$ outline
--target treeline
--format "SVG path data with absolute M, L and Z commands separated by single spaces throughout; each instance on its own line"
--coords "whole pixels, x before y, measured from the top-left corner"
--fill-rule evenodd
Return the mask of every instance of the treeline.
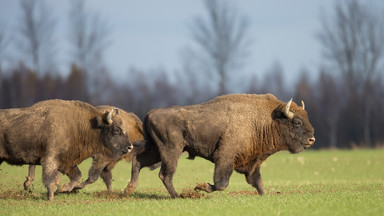
M 69 36 L 68 45 L 70 51 L 69 62 L 73 63 L 67 76 L 56 68 L 55 55 L 55 44 L 62 43 L 55 39 L 55 19 L 51 10 L 45 10 L 44 1 L 30 0 L 20 0 L 20 9 L 21 15 L 17 33 L 13 38 L 11 32 L 0 30 L 0 109 L 29 106 L 38 101 L 54 98 L 85 101 L 95 105 L 107 104 L 114 105 L 136 114 L 142 118 L 151 108 L 202 103 L 219 95 L 237 92 L 246 93 L 271 93 L 281 100 L 286 101 L 293 97 L 296 103 L 305 102 L 310 120 L 314 127 L 316 140 L 315 148 L 340 148 L 384 146 L 384 22 L 381 11 L 360 1 L 354 0 L 337 2 L 332 14 L 323 14 L 322 27 L 317 33 L 317 38 L 322 47 L 323 57 L 318 73 L 313 73 L 303 70 L 302 75 L 294 82 L 287 82 L 281 66 L 275 63 L 261 78 L 258 68 L 253 68 L 254 74 L 245 73 L 248 55 L 251 51 L 248 41 L 249 35 L 249 22 L 240 15 L 228 1 L 204 0 L 205 16 L 193 18 L 191 29 L 192 43 L 181 52 L 181 67 L 175 72 L 160 68 L 145 70 L 130 68 L 125 78 L 111 77 L 103 57 L 108 43 L 108 29 L 97 14 L 89 13 L 83 0 L 71 0 L 68 19 L 69 27 L 67 31 Z M 12 57 L 7 55 L 11 49 L 20 54 Z
M 85 87 L 89 84 L 89 79 L 85 73 L 73 64 L 68 76 L 46 74 L 39 77 L 36 72 L 21 65 L 10 71 L 0 73 L 0 109 L 29 106 L 38 101 L 56 98 L 71 100 L 82 100 L 95 105 L 108 104 L 117 106 L 127 111 L 136 113 L 141 119 L 151 108 L 200 103 L 208 100 L 218 95 L 217 90 L 213 90 L 210 86 L 195 85 L 188 80 L 171 78 L 171 73 L 161 70 L 146 72 L 135 69 L 130 70 L 129 79 L 120 84 L 107 74 L 90 88 Z M 316 143 L 315 148 L 327 148 L 376 147 L 384 145 L 384 87 L 382 77 L 376 80 L 368 86 L 369 90 L 370 97 L 374 102 L 369 117 L 368 125 L 370 133 L 368 144 L 363 129 L 367 126 L 364 120 L 366 105 L 365 97 L 359 97 L 357 92 L 346 92 L 343 79 L 337 79 L 325 71 L 320 72 L 319 77 L 313 81 L 309 80 L 308 74 L 304 72 L 296 84 L 288 86 L 284 81 L 283 73 L 278 70 L 270 73 L 260 80 L 244 78 L 244 87 L 243 93 L 272 93 L 282 100 L 286 101 L 293 97 L 297 104 L 304 100 L 309 118 L 315 129 Z

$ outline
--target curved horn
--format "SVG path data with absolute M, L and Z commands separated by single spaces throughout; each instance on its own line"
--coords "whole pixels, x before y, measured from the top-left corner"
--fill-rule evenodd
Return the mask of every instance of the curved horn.
M 112 110 L 108 113 L 106 120 L 108 124 L 112 124 L 113 122 L 112 117 L 114 109 L 110 109 Z
M 290 110 L 290 107 L 292 102 L 292 98 L 291 98 L 284 109 L 284 115 L 289 118 L 292 119 L 294 116 L 294 112 L 293 114 Z
M 305 110 L 305 105 L 303 99 L 301 102 L 302 105 L 302 109 Z

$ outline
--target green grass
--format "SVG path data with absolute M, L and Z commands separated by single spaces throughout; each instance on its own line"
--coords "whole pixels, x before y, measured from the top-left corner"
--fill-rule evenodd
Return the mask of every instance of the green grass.
M 27 173 L 27 166 L 20 167 L 8 165 L 4 163 L 0 166 L 0 215 L 211 215 L 359 215 L 384 215 L 384 150 L 334 150 L 308 151 L 295 155 L 283 152 L 271 156 L 262 166 L 261 170 L 267 195 L 262 197 L 253 194 L 254 188 L 247 184 L 243 175 L 233 173 L 228 187 L 225 191 L 208 194 L 201 192 L 207 196 L 197 199 L 170 199 L 168 193 L 158 177 L 158 170 L 152 171 L 145 169 L 141 172 L 138 189 L 128 198 L 123 198 L 123 190 L 130 179 L 130 163 L 120 162 L 113 171 L 114 180 L 113 184 L 114 192 L 110 194 L 105 193 L 105 186 L 100 179 L 95 183 L 76 193 L 56 195 L 54 202 L 46 201 L 46 189 L 42 186 L 41 175 L 41 167 L 37 168 L 36 178 L 32 188 L 32 192 L 24 192 L 22 184 Z M 174 184 L 179 193 L 186 189 L 190 189 L 200 182 L 212 182 L 213 170 L 213 164 L 198 157 L 194 161 L 186 160 L 184 155 L 179 161 L 179 165 L 174 178 Z M 85 179 L 91 161 L 87 160 L 79 166 Z M 67 182 L 68 178 L 62 177 L 63 183 Z

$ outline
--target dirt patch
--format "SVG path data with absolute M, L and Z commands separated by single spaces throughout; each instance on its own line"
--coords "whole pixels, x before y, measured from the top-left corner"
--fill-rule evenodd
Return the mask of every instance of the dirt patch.
M 229 192 L 228 194 L 232 196 L 239 196 L 237 195 L 241 196 L 242 195 L 257 196 L 259 195 L 257 191 L 255 190 L 253 191 L 237 191 Z M 265 194 L 271 194 L 278 195 L 282 194 L 281 192 L 277 191 L 270 191 Z
M 193 188 L 185 188 L 187 189 L 183 189 L 181 194 L 180 195 L 181 198 L 188 199 L 196 199 L 208 197 L 204 194 L 202 194 L 197 191 L 192 189 Z
M 234 192 L 230 192 L 227 194 L 235 196 L 240 195 L 258 195 L 257 191 L 232 191 Z
M 98 198 L 100 198 L 110 200 L 122 199 L 125 198 L 124 194 L 120 191 L 102 191 L 98 192 L 94 192 L 94 196 Z
M 42 199 L 44 196 L 44 194 L 40 194 L 32 193 L 31 191 L 19 190 L 7 190 L 5 191 L 1 191 L 0 194 L 0 199 L 8 199 L 21 200 L 29 198 L 36 199 Z

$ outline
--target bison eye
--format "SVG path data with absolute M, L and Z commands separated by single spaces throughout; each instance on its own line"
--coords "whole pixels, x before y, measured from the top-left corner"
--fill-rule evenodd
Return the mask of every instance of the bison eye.
M 295 118 L 294 120 L 293 118 L 293 123 L 295 127 L 300 127 L 303 123 L 301 119 Z
M 122 132 L 122 130 L 118 127 L 113 127 L 112 130 L 113 135 L 120 135 Z

